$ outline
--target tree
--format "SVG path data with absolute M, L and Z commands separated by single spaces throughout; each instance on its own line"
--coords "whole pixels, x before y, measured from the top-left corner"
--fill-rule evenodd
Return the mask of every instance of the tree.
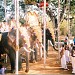
M 75 25 L 73 26 L 72 27 L 71 32 L 72 36 L 75 36 Z
M 75 14 L 75 0 L 72 0 L 70 3 L 70 8 L 71 14 Z
M 8 5 L 6 6 L 11 5 L 12 0 L 6 0 L 6 5 Z
M 75 19 L 74 17 L 74 22 L 72 27 L 71 28 L 71 32 L 72 36 L 75 36 Z
M 0 22 L 4 19 L 5 15 L 5 11 L 4 7 L 0 5 Z
M 25 4 L 32 4 L 37 1 L 35 0 L 24 0 Z

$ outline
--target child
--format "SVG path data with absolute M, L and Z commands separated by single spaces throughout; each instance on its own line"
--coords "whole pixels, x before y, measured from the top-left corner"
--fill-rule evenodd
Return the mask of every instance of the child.
M 0 74 L 4 75 L 5 73 L 6 68 L 1 64 L 0 65 Z

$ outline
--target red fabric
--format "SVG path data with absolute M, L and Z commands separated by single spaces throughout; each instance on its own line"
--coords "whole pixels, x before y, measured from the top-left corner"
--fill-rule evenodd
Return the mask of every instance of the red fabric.
M 39 7 L 43 7 L 44 6 L 44 2 L 41 2 L 39 5 Z M 48 6 L 48 3 L 46 3 L 46 6 Z

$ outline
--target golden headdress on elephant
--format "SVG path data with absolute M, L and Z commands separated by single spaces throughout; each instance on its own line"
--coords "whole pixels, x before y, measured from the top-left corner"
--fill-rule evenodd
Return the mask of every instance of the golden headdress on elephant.
M 36 34 L 37 38 L 39 41 L 40 42 L 42 42 L 42 33 L 41 28 L 39 22 L 39 15 L 34 11 L 28 11 L 25 17 L 26 23 L 27 25 L 33 29 L 35 34 Z

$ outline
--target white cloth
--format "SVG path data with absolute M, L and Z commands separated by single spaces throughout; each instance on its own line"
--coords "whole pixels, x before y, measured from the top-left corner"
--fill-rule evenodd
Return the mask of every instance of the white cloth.
M 70 53 L 69 50 L 65 50 L 65 54 L 66 62 L 68 62 L 69 64 L 70 59 L 70 55 L 69 57 Z
M 65 69 L 67 69 L 66 59 L 65 54 L 66 53 L 64 53 L 61 59 L 61 67 Z

